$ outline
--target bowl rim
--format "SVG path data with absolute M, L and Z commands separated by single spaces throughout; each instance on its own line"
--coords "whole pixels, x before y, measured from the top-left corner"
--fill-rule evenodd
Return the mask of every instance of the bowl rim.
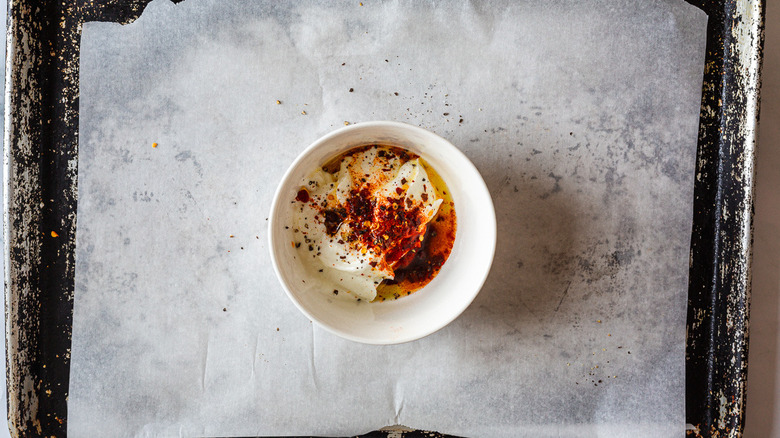
M 270 208 L 268 226 L 269 249 L 273 268 L 276 276 L 289 299 L 308 319 L 334 335 L 355 342 L 373 345 L 392 345 L 410 342 L 430 335 L 444 328 L 461 315 L 470 305 L 480 292 L 490 272 L 494 260 L 497 238 L 497 224 L 492 197 L 481 174 L 468 157 L 448 140 L 429 130 L 410 124 L 394 121 L 367 121 L 353 124 L 336 129 L 318 138 L 297 155 L 284 174 L 275 191 Z M 428 329 L 391 339 L 387 338 L 378 339 L 374 337 L 361 336 L 350 333 L 319 320 L 303 305 L 292 291 L 282 275 L 275 251 L 279 244 L 274 237 L 274 225 L 276 221 L 276 213 L 282 192 L 289 183 L 294 169 L 313 151 L 346 132 L 374 128 L 390 128 L 415 132 L 424 136 L 432 136 L 438 140 L 448 149 L 448 153 L 455 154 L 478 177 L 477 184 L 469 189 L 488 202 L 490 219 L 486 229 L 490 236 L 490 258 L 485 271 L 480 273 L 478 285 L 469 299 L 461 301 L 455 312 L 442 323 Z

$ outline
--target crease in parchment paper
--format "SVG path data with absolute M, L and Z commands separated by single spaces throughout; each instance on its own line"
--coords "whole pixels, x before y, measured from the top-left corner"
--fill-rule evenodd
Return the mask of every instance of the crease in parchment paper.
M 319 390 L 319 386 L 318 381 L 316 365 L 316 342 L 317 334 L 314 325 L 311 325 L 311 338 L 310 367 L 310 374 L 313 386 L 315 391 Z
M 394 421 L 393 425 L 401 424 L 402 420 L 402 415 L 404 407 L 403 387 L 402 387 L 396 382 L 393 392 L 393 396 L 395 411 Z
M 203 355 L 203 359 L 201 363 L 202 367 L 201 388 L 204 393 L 206 392 L 207 380 L 209 359 L 209 355 L 211 344 L 211 337 L 209 336 L 206 342 L 206 347 L 205 351 Z
M 190 0 L 177 5 L 157 0 L 133 24 L 86 23 L 83 30 L 80 79 L 79 194 L 68 436 L 173 436 L 354 435 L 394 424 L 464 436 L 678 436 L 684 432 L 684 355 L 687 277 L 697 130 L 707 15 L 681 0 L 548 2 L 544 1 L 362 2 Z M 496 209 L 498 239 L 493 267 L 480 294 L 463 314 L 444 329 L 418 341 L 392 346 L 361 345 L 338 338 L 306 319 L 287 298 L 271 267 L 265 222 L 277 183 L 298 154 L 320 136 L 345 124 L 370 120 L 396 120 L 427 128 L 451 141 L 469 157 L 485 179 Z

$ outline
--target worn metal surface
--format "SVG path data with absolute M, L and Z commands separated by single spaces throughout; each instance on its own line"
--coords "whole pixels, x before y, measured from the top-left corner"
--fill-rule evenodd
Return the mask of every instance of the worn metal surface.
M 7 371 L 9 426 L 14 436 L 64 436 L 66 432 L 67 400 L 72 312 L 76 211 L 79 41 L 83 17 L 100 19 L 108 14 L 125 21 L 140 12 L 145 2 L 139 2 L 122 16 L 111 9 L 117 2 L 102 3 L 99 7 L 90 2 L 84 4 L 17 0 L 10 2 L 9 19 L 5 145 L 4 155 L 6 192 L 4 201 L 5 255 Z
M 53 2 L 38 0 L 11 0 L 6 74 L 5 177 L 6 336 L 9 422 L 13 436 L 65 436 L 75 253 L 79 42 L 82 22 L 91 20 L 129 22 L 138 16 L 150 0 Z M 753 176 L 763 24 L 764 1 L 730 0 L 722 1 L 692 1 L 710 16 L 696 175 L 689 292 L 686 403 L 686 416 L 695 436 L 740 436 L 744 417 L 753 196 Z M 380 432 L 366 436 L 392 436 L 397 432 Z M 411 432 L 408 436 L 432 436 L 423 432 Z
M 746 399 L 748 329 L 751 259 L 755 148 L 763 39 L 764 1 L 728 0 L 722 3 L 704 2 L 700 5 L 709 15 L 707 50 L 698 146 L 689 286 L 688 329 L 686 360 L 686 420 L 692 427 L 688 435 L 739 437 L 742 433 Z
M 78 80 L 78 37 L 80 24 L 71 8 L 62 8 L 56 3 L 13 1 L 9 13 L 10 35 L 8 49 L 5 148 L 5 218 L 7 371 L 9 422 L 14 436 L 62 435 L 65 429 L 65 401 L 67 394 L 73 282 L 76 192 L 76 143 Z

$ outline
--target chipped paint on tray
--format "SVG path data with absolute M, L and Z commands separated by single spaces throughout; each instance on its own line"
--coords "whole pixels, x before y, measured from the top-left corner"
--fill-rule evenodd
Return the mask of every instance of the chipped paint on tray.
M 126 23 L 140 15 L 149 0 L 83 0 L 62 3 L 27 0 L 11 0 L 8 21 L 4 160 L 6 193 L 4 198 L 7 371 L 9 420 L 13 436 L 65 435 L 73 286 L 77 158 L 78 90 L 78 53 L 81 24 L 85 21 L 110 21 Z M 688 328 L 688 435 L 741 437 L 744 416 L 751 256 L 754 163 L 763 37 L 764 1 L 728 0 L 723 2 L 691 0 L 710 14 L 711 28 L 703 91 L 695 199 L 695 224 L 692 238 Z M 56 227 L 61 238 L 54 240 L 48 234 Z

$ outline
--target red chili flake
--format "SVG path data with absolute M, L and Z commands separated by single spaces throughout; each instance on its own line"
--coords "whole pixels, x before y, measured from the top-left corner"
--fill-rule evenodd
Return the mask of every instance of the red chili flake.
M 297 194 L 296 198 L 295 199 L 300 202 L 305 203 L 309 202 L 310 199 L 308 191 L 304 188 L 302 188 Z
M 398 186 L 395 190 L 397 194 L 399 194 L 403 193 L 403 189 L 399 187 Z

